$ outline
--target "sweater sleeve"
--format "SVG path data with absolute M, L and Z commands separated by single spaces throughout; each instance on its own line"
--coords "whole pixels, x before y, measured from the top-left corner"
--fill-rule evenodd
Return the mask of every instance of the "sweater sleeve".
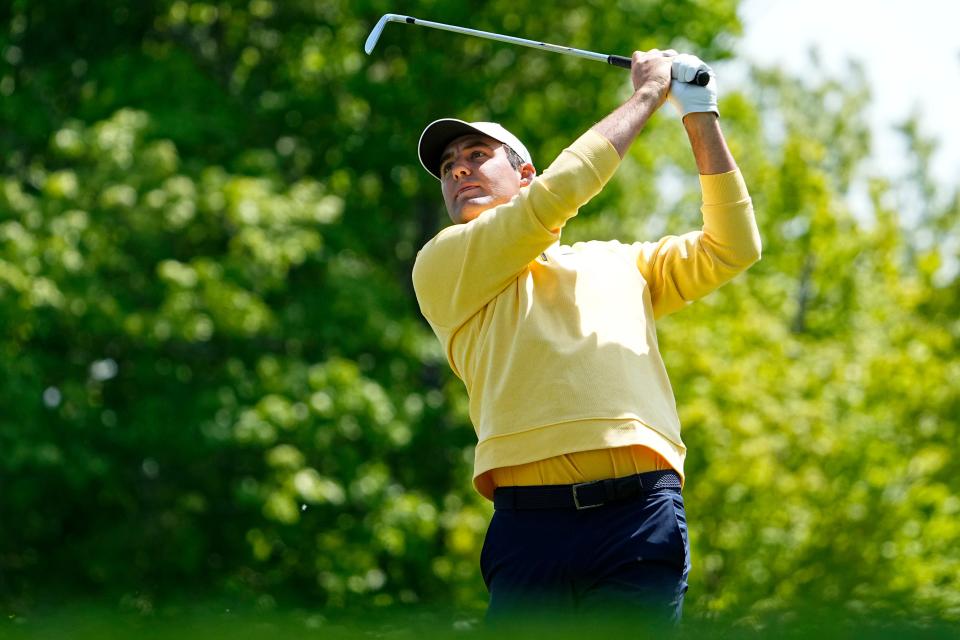
M 607 139 L 590 129 L 561 153 L 545 172 L 524 188 L 509 202 L 485 212 L 470 222 L 445 228 L 418 252 L 413 271 L 413 284 L 421 310 L 428 321 L 437 328 L 451 330 L 461 325 L 503 290 L 543 251 L 556 241 L 564 224 L 605 185 L 620 164 L 619 154 Z
M 751 200 L 741 173 L 736 169 L 722 174 L 700 176 L 703 199 L 702 211 L 704 223 L 701 230 L 678 236 L 667 236 L 656 242 L 636 243 L 637 264 L 650 289 L 655 318 L 668 315 L 719 287 L 760 259 L 761 242 Z

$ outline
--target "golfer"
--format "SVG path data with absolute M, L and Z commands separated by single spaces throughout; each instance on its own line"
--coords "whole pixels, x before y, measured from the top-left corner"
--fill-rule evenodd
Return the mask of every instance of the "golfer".
M 419 251 L 412 273 L 419 306 L 443 347 L 452 370 L 464 382 L 477 438 L 473 484 L 496 508 L 481 551 L 481 573 L 490 593 L 488 619 L 528 610 L 585 612 L 611 606 L 679 619 L 690 565 L 686 520 L 681 492 L 685 454 L 674 396 L 658 347 L 655 321 L 721 286 L 760 258 L 760 240 L 748 191 L 720 130 L 715 79 L 703 87 L 686 83 L 704 63 L 692 55 L 655 50 L 632 54 L 633 93 L 627 101 L 577 139 L 539 176 L 524 144 L 499 124 L 442 119 L 431 123 L 422 133 L 418 152 L 424 168 L 440 180 L 443 199 L 453 224 L 440 232 Z M 611 179 L 628 148 L 657 109 L 669 98 L 680 113 L 701 176 L 703 225 L 700 230 L 647 242 L 593 241 L 566 246 L 559 243 L 562 228 Z

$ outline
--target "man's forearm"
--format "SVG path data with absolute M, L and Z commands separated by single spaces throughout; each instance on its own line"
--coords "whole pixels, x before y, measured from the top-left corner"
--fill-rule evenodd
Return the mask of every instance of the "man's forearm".
M 630 145 L 638 135 L 654 112 L 659 108 L 660 104 L 657 94 L 642 90 L 636 92 L 623 104 L 598 123 L 591 128 L 610 141 L 623 159 Z
M 735 161 L 727 146 L 719 125 L 718 117 L 712 111 L 703 113 L 690 113 L 682 120 L 688 135 L 695 158 L 699 173 L 703 175 L 726 173 L 737 168 Z

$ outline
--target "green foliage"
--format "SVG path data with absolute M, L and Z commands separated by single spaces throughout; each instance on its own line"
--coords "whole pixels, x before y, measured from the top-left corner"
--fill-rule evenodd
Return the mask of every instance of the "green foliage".
M 31 2 L 16 0 L 0 9 L 0 358 L 0 522 L 0 571 L 0 602 L 40 599 L 49 589 L 128 595 L 138 603 L 190 588 L 268 603 L 294 594 L 329 607 L 426 601 L 481 608 L 486 597 L 476 564 L 491 508 L 470 486 L 473 441 L 464 392 L 415 306 L 409 276 L 416 249 L 446 222 L 436 182 L 419 167 L 414 149 L 422 125 L 442 115 L 501 120 L 530 144 L 538 168 L 625 97 L 627 75 L 589 62 L 401 25 L 389 26 L 372 57 L 362 55 L 362 41 L 380 14 L 388 11 L 617 53 L 654 47 L 691 50 L 711 61 L 726 58 L 739 27 L 735 2 L 563 2 L 552 5 L 548 21 L 537 5 L 495 0 L 477 7 L 440 2 Z M 953 451 L 960 435 L 958 287 L 960 196 L 946 193 L 927 176 L 931 149 L 916 118 L 903 125 L 915 170 L 898 181 L 867 174 L 866 83 L 854 67 L 843 85 L 827 77 L 806 85 L 775 70 L 757 70 L 747 92 L 721 86 L 723 126 L 752 191 L 764 242 L 764 260 L 729 286 L 661 323 L 661 345 L 675 386 L 689 452 L 686 492 L 695 560 L 688 609 L 718 616 L 776 616 L 807 602 L 848 610 L 960 619 L 960 489 Z M 591 238 L 647 239 L 699 225 L 696 171 L 676 117 L 667 110 L 651 122 L 610 186 L 565 230 L 566 241 Z M 845 204 L 862 183 L 868 186 L 865 217 Z

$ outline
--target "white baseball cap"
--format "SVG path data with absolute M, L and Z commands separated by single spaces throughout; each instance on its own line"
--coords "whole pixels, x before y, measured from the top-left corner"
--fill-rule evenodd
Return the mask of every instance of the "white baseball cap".
M 424 168 L 435 177 L 440 179 L 440 160 L 447 145 L 456 138 L 472 133 L 477 133 L 488 136 L 508 146 L 514 151 L 526 162 L 532 164 L 532 160 L 529 152 L 519 139 L 500 124 L 491 122 L 475 122 L 469 123 L 458 119 L 444 118 L 430 123 L 423 131 L 420 137 L 418 148 L 420 161 Z

